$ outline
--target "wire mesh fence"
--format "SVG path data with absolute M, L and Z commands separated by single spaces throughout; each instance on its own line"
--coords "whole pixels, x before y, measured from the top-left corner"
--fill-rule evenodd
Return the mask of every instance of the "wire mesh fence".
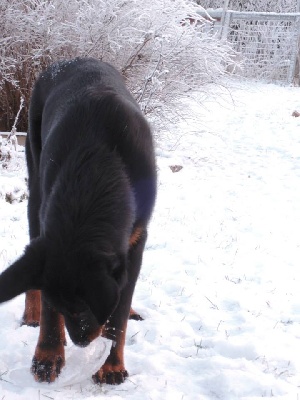
M 280 13 L 284 12 L 288 13 L 300 11 L 300 0 L 195 0 L 197 3 L 206 9 L 210 8 L 214 9 L 223 8 L 225 3 L 227 3 L 228 9 L 236 11 L 259 12 L 275 12 Z
M 263 79 L 268 79 L 274 81 L 282 81 L 291 83 L 297 74 L 298 47 L 300 24 L 300 14 L 253 13 L 227 11 L 222 32 L 222 37 L 232 43 L 236 51 L 242 54 L 244 61 L 243 75 Z

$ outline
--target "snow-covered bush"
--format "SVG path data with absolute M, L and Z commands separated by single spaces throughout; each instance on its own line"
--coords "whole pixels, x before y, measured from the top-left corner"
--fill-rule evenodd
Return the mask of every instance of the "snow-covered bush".
M 0 129 L 9 130 L 18 109 L 21 96 L 25 98 L 25 105 L 19 118 L 18 129 L 27 131 L 27 111 L 31 88 L 38 72 L 52 61 L 79 56 L 92 56 L 114 64 L 123 74 L 130 89 L 146 114 L 153 113 L 160 118 L 162 108 L 171 107 L 179 97 L 190 90 L 204 87 L 206 83 L 217 82 L 230 58 L 232 51 L 230 46 L 221 42 L 202 29 L 203 22 L 196 11 L 200 8 L 194 2 L 187 0 L 109 0 L 75 0 L 68 2 L 57 0 L 2 0 L 0 6 L 0 91 Z
M 6 169 L 8 164 L 11 160 L 12 156 L 12 150 L 13 150 L 11 146 L 8 146 L 7 142 L 0 136 L 0 164 L 2 168 Z
M 2 169 L 6 170 L 11 167 L 15 170 L 16 164 L 17 155 L 16 144 L 14 138 L 10 139 L 4 138 L 0 135 L 0 173 Z

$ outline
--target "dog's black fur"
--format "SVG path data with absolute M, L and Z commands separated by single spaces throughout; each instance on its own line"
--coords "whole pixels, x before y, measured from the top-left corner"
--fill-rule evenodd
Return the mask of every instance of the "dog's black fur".
M 62 346 L 64 335 L 61 331 L 61 314 L 64 320 L 72 341 L 81 346 L 85 346 L 100 332 L 116 341 L 106 362 L 94 377 L 95 382 L 121 383 L 127 375 L 123 360 L 124 331 L 130 308 L 132 296 L 140 268 L 147 232 L 147 225 L 151 215 L 156 195 L 156 170 L 151 132 L 136 102 L 126 88 L 119 73 L 110 65 L 93 59 L 78 59 L 54 64 L 41 74 L 35 85 L 31 100 L 29 118 L 29 130 L 26 146 L 26 153 L 29 177 L 29 199 L 28 210 L 30 237 L 31 241 L 22 257 L 0 275 L 0 302 L 4 302 L 26 291 L 42 290 L 41 332 L 34 359 L 32 369 L 38 381 L 52 381 L 59 373 L 64 361 Z M 26 318 L 32 304 L 24 312 L 24 323 L 31 324 Z

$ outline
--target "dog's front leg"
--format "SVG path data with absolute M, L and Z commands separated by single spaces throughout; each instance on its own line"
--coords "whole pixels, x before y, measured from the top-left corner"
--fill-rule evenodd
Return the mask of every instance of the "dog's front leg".
M 133 244 L 129 250 L 128 271 L 128 282 L 122 291 L 119 303 L 116 309 L 105 326 L 102 336 L 112 340 L 113 344 L 109 355 L 103 366 L 100 369 L 93 377 L 95 383 L 119 384 L 123 382 L 128 375 L 124 361 L 124 349 L 128 317 L 129 317 L 132 298 L 136 283 L 140 270 L 143 252 L 147 236 L 147 233 L 145 229 L 140 235 L 138 242 Z
M 114 385 L 123 383 L 125 379 L 128 375 L 124 362 L 124 350 L 126 330 L 127 322 L 127 318 L 123 324 L 122 328 L 118 329 L 112 326 L 113 325 L 112 320 L 106 327 L 102 335 L 107 338 L 111 339 L 113 342 L 111 350 L 109 355 L 107 359 L 104 364 L 97 373 L 93 375 L 93 379 L 95 383 L 100 384 L 105 383 Z
M 40 325 L 40 332 L 38 341 L 32 363 L 31 369 L 36 381 L 43 382 L 53 382 L 60 372 L 65 363 L 64 347 L 65 343 L 64 321 L 63 316 L 52 307 L 51 307 L 42 294 L 42 301 Z

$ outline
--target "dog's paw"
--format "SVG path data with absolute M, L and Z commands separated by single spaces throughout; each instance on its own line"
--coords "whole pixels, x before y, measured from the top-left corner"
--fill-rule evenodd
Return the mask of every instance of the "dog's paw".
M 21 326 L 26 325 L 32 327 L 36 327 L 40 325 L 40 310 L 38 309 L 32 308 L 30 309 L 25 311 L 22 317 L 21 324 Z
M 137 313 L 134 309 L 131 308 L 130 310 L 129 317 L 130 320 L 142 321 L 144 320 L 141 316 L 141 315 Z
M 97 384 L 102 384 L 107 383 L 105 384 L 115 385 L 123 383 L 128 376 L 128 372 L 127 371 L 124 367 L 123 365 L 119 365 L 113 366 L 109 364 L 104 364 L 97 373 L 93 375 L 93 381 Z
M 21 321 L 21 326 L 25 325 L 31 327 L 38 327 L 40 325 L 39 320 L 34 319 L 30 319 L 23 317 Z
M 65 364 L 64 352 L 53 353 L 49 352 L 36 352 L 36 355 L 33 357 L 31 371 L 33 373 L 34 377 L 37 382 L 46 382 L 50 383 L 54 381 L 58 376 L 60 374 L 61 370 Z

